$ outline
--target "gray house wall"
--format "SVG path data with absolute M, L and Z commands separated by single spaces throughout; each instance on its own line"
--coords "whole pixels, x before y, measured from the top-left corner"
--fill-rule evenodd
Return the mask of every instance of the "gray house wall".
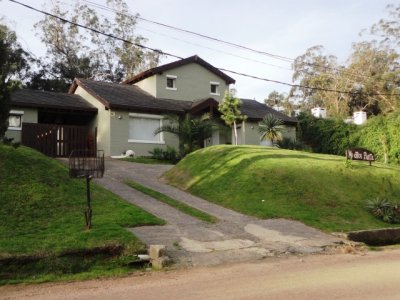
M 158 98 L 162 98 L 180 100 L 193 100 L 211 97 L 215 99 L 219 102 L 223 100 L 224 93 L 229 87 L 224 80 L 200 65 L 195 63 L 191 63 L 166 71 L 161 74 L 157 74 L 147 78 L 135 84 L 154 96 Z M 176 90 L 167 89 L 167 75 L 176 76 Z M 211 82 L 219 82 L 219 87 L 218 89 L 219 95 L 211 94 L 210 88 L 211 86 Z
M 74 93 L 77 94 L 97 108 L 98 112 L 91 125 L 93 130 L 97 126 L 97 149 L 104 150 L 104 156 L 111 156 L 110 141 L 110 110 L 107 110 L 103 104 L 97 99 L 90 94 L 85 90 L 79 86 L 78 86 Z
M 33 108 L 16 107 L 12 107 L 10 111 L 23 111 L 22 119 L 22 123 L 37 123 L 38 121 L 38 110 Z M 17 142 L 21 142 L 22 132 L 22 130 L 14 129 L 8 129 L 5 134 L 6 137 L 15 139 L 12 141 Z
M 259 122 L 253 121 L 246 121 L 245 123 L 244 121 L 244 126 L 242 125 L 241 129 L 242 137 L 241 144 L 250 145 L 260 145 L 260 138 L 261 134 L 259 132 Z M 287 125 L 283 125 L 283 128 L 281 132 L 282 133 L 282 137 L 291 139 L 291 140 L 295 141 L 296 139 L 296 126 Z
M 143 90 L 150 94 L 154 97 L 157 97 L 157 82 L 156 84 L 157 76 L 155 75 L 152 76 L 147 78 L 143 80 L 138 82 L 135 84 Z
M 111 135 L 110 142 L 110 156 L 119 156 L 127 150 L 133 150 L 137 156 L 150 156 L 149 150 L 153 152 L 154 148 L 159 148 L 166 149 L 167 145 L 178 149 L 179 143 L 178 139 L 173 135 L 167 133 L 163 133 L 164 139 L 164 143 L 149 143 L 129 142 L 129 125 L 130 113 L 135 113 L 132 111 L 112 110 L 110 116 Z

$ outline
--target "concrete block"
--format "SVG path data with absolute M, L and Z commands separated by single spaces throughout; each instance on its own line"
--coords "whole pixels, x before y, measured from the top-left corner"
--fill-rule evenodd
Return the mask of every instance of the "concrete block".
M 152 259 L 151 262 L 153 268 L 156 269 L 161 269 L 169 265 L 171 261 L 169 257 L 165 256 L 163 256 L 156 259 Z
M 166 246 L 164 245 L 150 245 L 149 250 L 149 255 L 151 260 L 155 260 L 166 255 Z

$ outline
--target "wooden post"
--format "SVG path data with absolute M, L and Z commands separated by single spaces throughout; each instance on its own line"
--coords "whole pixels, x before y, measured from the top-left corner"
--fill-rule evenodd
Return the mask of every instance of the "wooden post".
M 86 175 L 86 191 L 87 199 L 85 215 L 86 227 L 87 229 L 91 229 L 91 224 L 92 212 L 90 198 L 90 183 L 91 177 L 90 175 Z

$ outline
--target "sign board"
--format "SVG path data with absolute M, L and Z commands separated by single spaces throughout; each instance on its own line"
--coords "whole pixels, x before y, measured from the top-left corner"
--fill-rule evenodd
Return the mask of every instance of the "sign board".
M 347 149 L 346 152 L 346 158 L 351 160 L 355 160 L 368 161 L 371 166 L 372 161 L 375 161 L 375 155 L 370 151 L 366 149 L 360 148 L 353 148 L 351 149 Z

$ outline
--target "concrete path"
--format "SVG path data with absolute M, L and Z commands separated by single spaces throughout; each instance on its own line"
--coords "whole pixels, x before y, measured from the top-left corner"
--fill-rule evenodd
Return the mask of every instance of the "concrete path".
M 248 261 L 272 256 L 294 254 L 306 254 L 323 252 L 327 247 L 334 246 L 341 243 L 339 239 L 321 232 L 296 221 L 281 219 L 262 220 L 244 215 L 209 202 L 168 185 L 159 180 L 160 176 L 172 166 L 168 165 L 153 165 L 139 164 L 110 159 L 106 161 L 106 171 L 103 179 L 95 179 L 99 184 L 132 203 L 165 220 L 168 224 L 164 226 L 148 226 L 132 228 L 130 230 L 143 241 L 147 244 L 162 244 L 167 246 L 168 253 L 178 265 L 188 266 L 207 265 L 215 265 L 227 262 Z M 215 224 L 209 224 L 185 214 L 142 193 L 127 186 L 124 182 L 131 179 L 141 184 L 217 217 L 219 221 Z

